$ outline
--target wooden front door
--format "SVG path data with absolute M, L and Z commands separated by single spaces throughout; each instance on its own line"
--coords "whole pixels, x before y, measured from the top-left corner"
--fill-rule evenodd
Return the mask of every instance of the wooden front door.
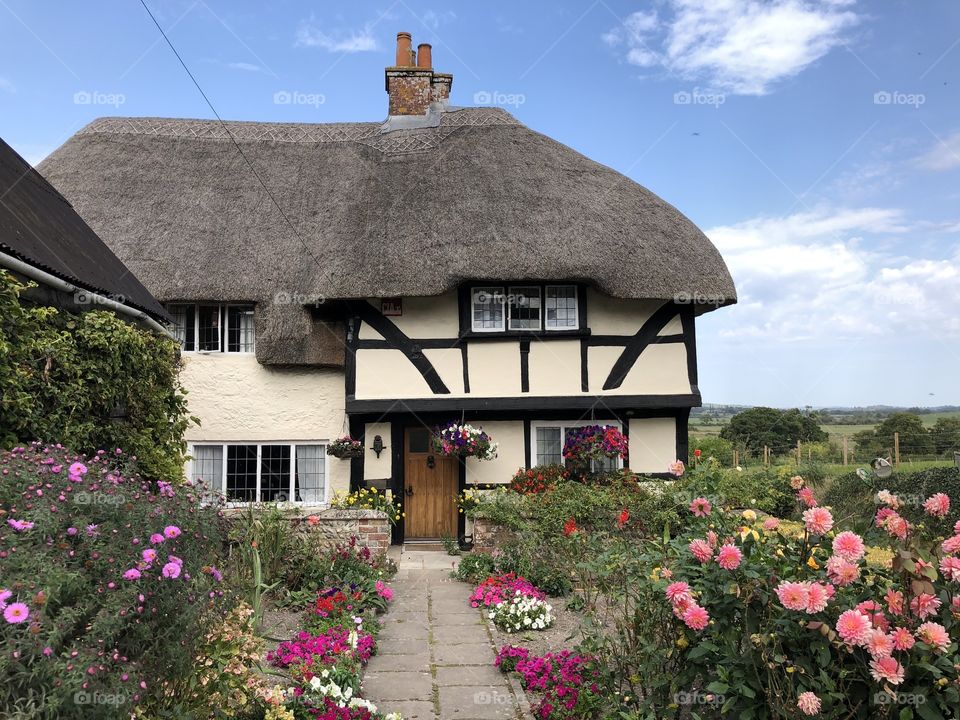
M 458 493 L 459 465 L 457 458 L 438 455 L 432 451 L 430 443 L 430 430 L 420 427 L 406 428 L 404 453 L 405 461 L 404 487 L 405 539 L 457 537 L 457 516 L 456 497 Z

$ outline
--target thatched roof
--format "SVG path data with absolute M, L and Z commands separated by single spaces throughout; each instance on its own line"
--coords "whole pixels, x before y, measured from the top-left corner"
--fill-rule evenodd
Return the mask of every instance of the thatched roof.
M 4 141 L 0 140 L 0 251 L 76 286 L 111 298 L 121 303 L 141 310 L 158 320 L 169 320 L 166 312 L 137 279 L 53 187 Z

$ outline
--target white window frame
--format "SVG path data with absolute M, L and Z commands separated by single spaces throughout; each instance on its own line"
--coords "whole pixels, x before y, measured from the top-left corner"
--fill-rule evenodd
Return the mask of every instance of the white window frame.
M 180 349 L 183 353 L 211 354 L 222 353 L 238 355 L 250 355 L 255 353 L 257 336 L 256 328 L 255 303 L 216 303 L 172 302 L 166 304 L 166 307 L 175 306 L 187 308 L 192 307 L 194 312 L 193 345 L 195 349 L 191 350 Z M 241 350 L 233 351 L 229 350 L 229 307 L 251 308 L 254 312 L 253 335 L 253 348 L 249 350 Z M 210 350 L 199 350 L 199 344 L 200 306 L 207 307 L 217 307 L 219 316 L 218 348 Z M 183 321 L 186 324 L 186 314 Z
M 288 490 L 288 498 L 295 497 L 296 446 L 320 445 L 324 447 L 324 478 L 323 501 L 311 503 L 289 499 L 286 502 L 302 507 L 330 507 L 330 456 L 327 452 L 330 440 L 306 440 L 286 441 L 229 441 L 225 442 L 215 441 L 200 441 L 188 443 L 188 451 L 191 457 L 187 467 L 187 478 L 192 479 L 194 474 L 194 447 L 217 445 L 222 447 L 220 486 L 222 490 L 221 495 L 225 498 L 227 494 L 227 480 L 228 446 L 257 446 L 256 475 L 255 504 L 265 503 L 261 499 L 262 450 L 263 446 L 277 446 L 288 445 L 290 449 L 290 474 Z M 242 507 L 250 504 L 249 502 L 227 501 L 226 507 Z
M 543 421 L 530 421 L 530 452 L 531 464 L 535 466 L 537 457 L 537 428 L 560 428 L 561 437 L 560 442 L 561 453 L 560 464 L 565 463 L 562 453 L 567 429 L 592 425 L 611 426 L 615 427 L 622 432 L 622 424 L 619 420 L 607 419 L 599 419 L 595 420 L 565 420 Z M 623 467 L 623 458 L 618 456 L 615 460 L 615 467 L 619 469 Z
M 512 302 L 508 302 L 505 308 L 505 314 L 507 329 L 516 332 L 538 332 L 542 330 L 544 325 L 544 292 L 541 285 L 534 284 L 530 285 L 522 285 L 508 286 L 507 291 L 507 299 L 514 298 L 519 294 L 517 291 L 530 290 L 535 290 L 537 298 L 540 303 L 538 310 L 539 321 L 537 327 L 513 327 L 510 312 Z
M 578 286 L 571 284 L 550 284 L 544 286 L 544 294 L 542 304 L 542 309 L 543 327 L 546 332 L 553 332 L 574 331 L 580 329 L 579 305 L 579 290 Z M 557 326 L 553 327 L 549 326 L 547 316 L 547 299 L 551 288 L 555 288 L 573 289 L 574 311 L 575 323 L 571 326 Z
M 506 331 L 507 321 L 507 312 L 506 303 L 505 286 L 477 286 L 471 287 L 470 294 L 470 307 L 471 327 L 473 332 L 478 333 L 500 333 Z M 478 327 L 475 313 L 477 293 L 486 291 L 496 297 L 498 294 L 500 298 L 501 316 L 501 324 L 499 327 L 489 328 Z

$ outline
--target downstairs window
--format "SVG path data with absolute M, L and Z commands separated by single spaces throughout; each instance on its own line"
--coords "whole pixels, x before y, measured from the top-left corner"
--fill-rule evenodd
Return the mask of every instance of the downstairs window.
M 299 444 L 250 444 L 234 443 L 214 444 L 204 443 L 191 446 L 192 461 L 189 475 L 196 484 L 205 485 L 213 491 L 224 496 L 229 503 L 270 502 L 290 501 L 308 504 L 326 503 L 326 445 L 321 443 Z

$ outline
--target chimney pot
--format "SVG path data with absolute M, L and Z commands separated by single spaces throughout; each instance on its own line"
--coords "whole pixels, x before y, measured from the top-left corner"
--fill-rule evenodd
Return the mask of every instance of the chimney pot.
M 397 35 L 396 58 L 396 66 L 401 67 L 408 67 L 413 65 L 412 37 L 409 32 L 399 32 Z
M 428 69 L 432 68 L 432 45 L 425 43 L 418 44 L 417 53 L 417 66 L 420 68 Z

